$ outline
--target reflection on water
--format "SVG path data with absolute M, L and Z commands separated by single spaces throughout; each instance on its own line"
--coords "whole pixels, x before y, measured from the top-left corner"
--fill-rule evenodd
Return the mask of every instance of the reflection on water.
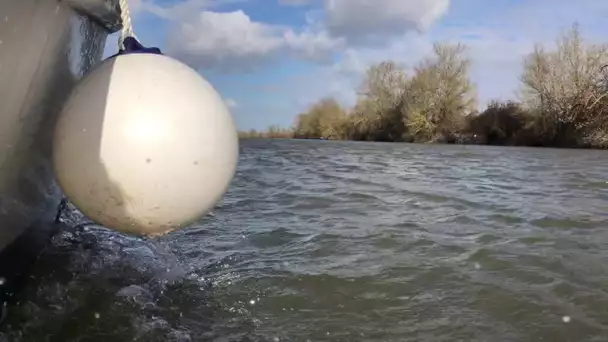
M 608 153 L 595 151 L 304 141 L 275 141 L 253 140 L 242 142 L 241 161 L 234 183 L 213 214 L 187 230 L 154 240 L 127 237 L 93 225 L 75 226 L 55 236 L 38 261 L 27 284 L 3 326 L 3 338 L 8 341 L 485 341 L 606 341 L 608 331 Z M 83 219 L 72 210 L 66 219 L 72 226 Z

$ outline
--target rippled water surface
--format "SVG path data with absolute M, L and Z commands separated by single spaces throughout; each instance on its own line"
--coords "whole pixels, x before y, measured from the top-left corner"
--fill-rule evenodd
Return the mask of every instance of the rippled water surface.
M 229 191 L 213 213 L 189 229 L 155 240 L 134 239 L 91 225 L 67 229 L 55 237 L 42 254 L 15 306 L 10 307 L 0 335 L 7 341 L 571 341 L 608 341 L 608 152 L 572 150 L 305 141 L 242 140 L 238 173 Z M 75 211 L 65 218 L 72 225 L 82 220 Z

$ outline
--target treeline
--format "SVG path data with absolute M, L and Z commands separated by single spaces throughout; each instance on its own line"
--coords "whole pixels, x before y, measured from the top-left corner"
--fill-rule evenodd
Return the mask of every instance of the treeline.
M 308 111 L 299 115 L 293 128 L 289 130 L 274 129 L 265 133 L 267 137 L 284 137 L 347 140 L 468 143 L 507 145 L 608 148 L 608 73 L 603 73 L 608 61 L 608 45 L 586 44 L 581 36 L 578 26 L 574 27 L 557 40 L 555 49 L 549 50 L 539 44 L 524 60 L 521 78 L 521 100 L 517 102 L 491 102 L 483 112 L 478 112 L 476 90 L 469 77 L 471 61 L 466 55 L 466 47 L 460 44 L 435 44 L 433 53 L 409 71 L 392 61 L 384 61 L 369 68 L 359 89 L 356 105 L 352 108 L 344 108 L 334 99 L 326 98 L 311 106 Z
M 247 131 L 239 131 L 238 133 L 240 138 L 244 139 L 249 138 L 293 138 L 293 129 L 282 128 L 276 125 L 272 125 L 265 131 L 258 131 L 254 129 Z

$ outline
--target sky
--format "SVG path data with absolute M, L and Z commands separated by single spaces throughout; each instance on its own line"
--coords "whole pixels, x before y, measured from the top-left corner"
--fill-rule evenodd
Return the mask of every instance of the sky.
M 275 0 L 130 0 L 134 31 L 142 45 L 159 47 L 164 53 L 185 63 L 195 69 L 214 86 L 230 109 L 240 130 L 265 129 L 270 125 L 291 126 L 298 114 L 323 97 L 332 96 L 346 106 L 353 106 L 357 88 L 366 70 L 370 65 L 386 60 L 393 60 L 410 69 L 431 52 L 433 42 L 464 43 L 467 47 L 467 54 L 472 60 L 471 79 L 476 86 L 480 107 L 492 100 L 517 99 L 523 57 L 534 49 L 536 42 L 550 47 L 561 33 L 578 23 L 585 39 L 595 43 L 608 42 L 608 0 Z M 118 36 L 110 35 L 106 47 L 106 57 L 116 52 Z

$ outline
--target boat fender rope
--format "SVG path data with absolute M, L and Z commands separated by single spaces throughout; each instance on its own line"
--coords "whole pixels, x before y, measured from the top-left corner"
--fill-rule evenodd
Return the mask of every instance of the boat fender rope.
M 110 58 L 116 57 L 116 56 L 134 53 L 143 53 L 162 54 L 161 50 L 156 47 L 145 47 L 138 41 L 133 29 L 130 12 L 128 4 L 128 0 L 120 0 L 121 19 L 123 23 L 123 27 L 121 33 L 118 44 L 119 46 L 119 52 L 116 54 L 109 57 Z
M 119 4 L 121 13 L 121 18 L 123 26 L 121 32 L 119 40 L 119 49 L 123 50 L 124 46 L 124 41 L 129 37 L 137 38 L 134 33 L 131 18 L 130 11 L 128 3 L 128 0 L 120 0 Z

